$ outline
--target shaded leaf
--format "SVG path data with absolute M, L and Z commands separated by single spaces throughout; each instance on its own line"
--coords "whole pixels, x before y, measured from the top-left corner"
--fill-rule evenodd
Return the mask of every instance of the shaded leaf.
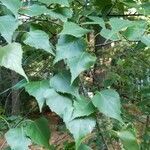
M 84 144 L 81 144 L 78 150 L 92 150 L 90 147 Z
M 71 83 L 73 83 L 73 82 L 77 77 L 80 73 L 88 69 L 92 66 L 93 66 L 96 60 L 96 57 L 93 56 L 86 52 L 83 52 L 80 56 L 74 57 L 67 60 L 67 63 L 70 69 L 72 78 L 71 79 Z
M 53 10 L 50 10 L 48 13 L 49 16 L 55 19 L 59 19 L 64 22 L 65 22 L 69 19 L 67 18 L 71 18 L 73 13 L 73 11 L 71 9 L 67 8 L 57 8 Z
M 75 96 L 78 96 L 79 92 L 78 94 L 78 89 L 77 84 L 72 84 L 71 86 L 71 76 L 69 72 L 64 72 L 57 74 L 53 77 L 50 79 L 50 86 L 56 90 L 58 92 L 71 94 Z
M 4 15 L 6 16 L 0 16 L 0 33 L 8 43 L 11 43 L 12 41 L 13 34 L 18 27 L 19 25 L 18 21 L 12 16 L 8 15 Z
M 116 133 L 118 133 L 118 137 L 120 138 L 123 145 L 126 150 L 140 150 L 139 145 L 138 145 L 136 137 L 133 131 L 129 130 L 124 130 L 122 131 Z
M 121 115 L 120 117 L 121 109 L 120 111 L 121 107 L 119 94 L 115 91 L 110 89 L 106 90 L 102 90 L 101 92 L 97 92 L 97 94 L 93 97 L 92 101 L 95 107 L 97 107 L 99 111 L 109 117 L 114 118 L 122 122 Z
M 95 111 L 95 108 L 90 100 L 85 97 L 81 97 L 81 98 L 76 100 L 75 102 L 74 100 L 74 107 L 73 118 L 81 117 L 85 116 L 89 116 L 91 114 Z
M 72 36 L 67 35 L 64 35 L 60 36 L 60 37 L 56 46 L 56 56 L 54 61 L 55 63 L 63 59 L 70 58 L 77 56 L 80 56 L 82 54 L 86 47 L 84 40 L 76 38 Z
M 9 130 L 5 135 L 6 140 L 9 145 L 10 146 L 12 150 L 27 150 L 30 148 L 27 146 L 31 145 L 31 142 L 29 138 L 27 138 L 23 127 L 19 128 L 14 128 Z
M 0 47 L 0 66 L 3 66 L 16 72 L 23 76 L 28 80 L 28 79 L 23 69 L 21 63 L 22 65 L 22 49 L 20 44 L 18 43 L 13 43 L 9 44 L 3 47 Z
M 38 119 L 34 121 L 26 121 L 25 128 L 26 137 L 27 136 L 31 138 L 29 139 L 33 140 L 31 141 L 41 146 L 45 146 L 44 147 L 49 149 L 50 147 L 49 141 L 50 137 L 50 132 L 48 124 L 48 122 L 45 118 L 42 118 Z
M 26 35 L 26 40 L 25 38 L 24 43 L 32 47 L 35 47 L 37 49 L 41 49 L 45 50 L 45 51 L 50 53 L 54 55 L 53 50 L 52 52 L 52 47 L 53 47 L 51 43 L 49 42 L 49 38 L 48 34 L 41 30 L 35 30 L 28 32 Z
M 30 82 L 25 86 L 25 90 L 31 95 L 35 97 L 38 103 L 40 110 L 41 112 L 44 103 L 45 101 L 45 91 L 46 91 L 50 88 L 49 85 L 49 81 L 45 80 L 41 81 L 36 81 Z
M 63 28 L 63 29 L 60 34 L 63 35 L 71 35 L 77 37 L 81 37 L 85 34 L 89 33 L 91 31 L 87 29 L 85 29 L 76 24 L 72 22 L 65 22 Z
M 2 4 L 6 6 L 8 10 L 9 9 L 16 17 L 18 14 L 18 10 L 20 9 L 21 5 L 21 1 L 19 0 L 0 0 L 2 3 Z

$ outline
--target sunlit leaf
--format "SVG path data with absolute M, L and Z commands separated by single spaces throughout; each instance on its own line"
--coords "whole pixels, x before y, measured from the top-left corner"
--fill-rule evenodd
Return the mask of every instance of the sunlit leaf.
M 93 56 L 86 52 L 83 52 L 80 56 L 74 57 L 67 60 L 67 63 L 70 69 L 71 74 L 72 78 L 71 79 L 71 83 L 73 83 L 73 82 L 77 77 L 80 73 L 88 69 L 92 66 L 93 66 L 96 60 L 96 57 Z
M 18 28 L 19 24 L 17 20 L 12 16 L 8 15 L 4 15 L 6 16 L 0 16 L 0 33 L 8 43 L 11 43 L 12 41 L 13 35 L 16 29 Z
M 20 10 L 20 13 L 23 14 L 24 14 L 31 17 L 38 16 L 39 16 L 43 14 L 47 14 L 49 11 L 49 9 L 44 6 L 36 4 L 32 4 L 34 5 L 28 6 L 24 9 Z
M 84 40 L 76 38 L 72 36 L 66 35 L 62 35 L 58 40 L 58 42 L 56 46 L 56 55 L 54 63 L 55 61 L 55 63 L 63 59 L 70 58 L 77 56 L 80 56 L 82 54 L 86 47 L 85 48 L 85 44 Z
M 78 96 L 78 87 L 76 83 L 75 83 L 71 85 L 71 76 L 69 72 L 62 72 L 58 74 L 57 74 L 53 77 L 50 79 L 50 86 L 56 90 L 58 92 L 71 94 L 77 96 Z
M 7 142 L 11 148 L 13 150 L 28 150 L 29 148 L 28 146 L 32 145 L 31 144 L 31 143 L 30 139 L 26 136 L 25 131 L 23 127 L 19 128 L 10 129 L 5 135 L 5 137 Z
M 44 103 L 45 101 L 45 91 L 49 89 L 50 88 L 49 86 L 49 82 L 46 80 L 42 80 L 44 81 L 37 81 L 29 82 L 25 87 L 26 91 L 31 95 L 35 97 L 38 103 L 40 110 L 41 112 Z
M 66 124 L 68 125 L 66 125 L 69 130 L 73 135 L 76 142 L 76 148 L 77 150 L 80 145 L 82 141 L 86 135 L 91 133 L 95 126 L 95 119 L 93 118 L 84 118 L 82 119 L 76 119 L 71 121 Z
M 86 29 L 83 28 L 79 26 L 79 25 L 72 22 L 68 22 L 64 23 L 63 29 L 60 34 L 63 35 L 71 35 L 77 37 L 81 37 L 86 34 L 90 32 L 90 30 Z
M 51 43 L 49 42 L 49 38 L 48 34 L 41 30 L 35 30 L 28 32 L 26 35 L 26 40 L 25 38 L 24 43 L 32 47 L 35 47 L 37 49 L 41 49 L 45 50 L 45 51 L 50 53 L 54 55 L 52 48 L 53 47 Z
M 19 43 L 12 43 L 10 44 L 9 44 L 3 47 L 0 47 L 0 66 L 3 66 L 16 72 L 23 76 L 28 80 L 28 79 L 22 67 L 22 52 L 23 54 L 21 46 Z
M 114 118 L 122 122 L 121 115 L 120 117 L 121 109 L 120 111 L 121 107 L 119 94 L 115 91 L 110 89 L 107 90 L 102 90 L 101 92 L 97 92 L 97 94 L 93 97 L 92 101 L 95 106 L 96 107 L 97 107 L 99 111 L 109 117 Z

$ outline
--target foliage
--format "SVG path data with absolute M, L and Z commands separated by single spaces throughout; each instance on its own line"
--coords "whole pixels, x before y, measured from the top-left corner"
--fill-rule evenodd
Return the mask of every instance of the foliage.
M 150 46 L 149 25 L 149 1 L 136 1 L 108 0 L 99 2 L 98 0 L 85 1 L 65 0 L 34 0 L 24 2 L 20 0 L 0 0 L 0 32 L 1 36 L 0 57 L 0 66 L 1 66 L 16 72 L 25 78 L 9 89 L 16 90 L 25 89 L 24 93 L 34 97 L 38 104 L 40 113 L 46 105 L 61 118 L 74 138 L 76 150 L 88 150 L 92 149 L 85 143 L 87 136 L 93 132 L 98 133 L 97 139 L 103 141 L 103 145 L 108 149 L 107 145 L 107 141 L 114 140 L 120 141 L 125 149 L 139 150 L 142 144 L 144 139 L 137 140 L 137 136 L 134 131 L 134 126 L 128 129 L 128 124 L 136 124 L 134 119 L 139 116 L 130 112 L 129 105 L 133 106 L 148 119 L 144 120 L 146 124 L 144 136 L 147 134 L 149 119 L 148 102 L 149 90 L 149 65 L 150 61 L 148 51 Z M 48 149 L 52 149 L 53 145 L 49 144 L 50 134 L 47 119 L 41 118 L 33 121 L 29 120 L 24 117 L 18 125 L 8 130 L 5 135 L 8 144 L 13 150 L 28 149 L 31 143 L 35 143 Z M 110 120 L 110 122 L 101 130 L 101 124 Z M 93 83 L 89 86 L 89 78 Z M 106 71 L 105 79 L 102 77 Z

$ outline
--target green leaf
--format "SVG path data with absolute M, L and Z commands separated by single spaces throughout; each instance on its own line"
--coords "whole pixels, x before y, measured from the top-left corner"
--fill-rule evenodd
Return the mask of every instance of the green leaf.
M 56 4 L 58 4 L 69 7 L 69 3 L 68 0 L 40 0 L 38 1 L 47 5 Z
M 23 69 L 21 63 L 22 65 L 22 49 L 20 44 L 18 43 L 13 43 L 9 44 L 3 47 L 0 47 L 0 66 L 3 66 L 16 72 L 23 76 L 28 80 L 28 79 Z
M 6 16 L 0 16 L 0 33 L 8 43 L 11 43 L 12 41 L 13 34 L 18 27 L 19 25 L 18 21 L 12 16 L 8 15 L 4 15 Z
M 25 90 L 31 95 L 35 97 L 38 103 L 38 104 L 41 112 L 44 103 L 45 101 L 45 92 L 50 88 L 49 85 L 49 81 L 45 80 L 41 81 L 36 81 L 30 82 L 25 86 Z
M 71 83 L 73 83 L 73 82 L 77 77 L 80 73 L 88 69 L 92 66 L 93 66 L 96 60 L 96 57 L 93 56 L 86 52 L 83 52 L 80 56 L 74 57 L 67 60 L 67 63 L 70 69 L 72 77 L 71 79 Z
M 25 124 L 26 122 L 25 126 L 25 130 L 26 136 L 30 137 L 30 138 L 32 141 L 33 142 L 41 146 L 43 146 L 48 149 L 50 148 L 49 140 L 50 138 L 50 132 L 48 124 L 48 122 L 45 118 L 41 118 L 39 119 L 38 119 L 34 121 L 26 121 Z
M 127 28 L 127 29 L 123 34 L 128 40 L 135 41 L 139 41 L 143 35 L 146 29 L 147 24 L 143 21 L 136 21 L 134 25 L 132 26 Z
M 71 76 L 69 72 L 62 72 L 58 74 L 57 74 L 53 77 L 50 79 L 50 86 L 56 90 L 58 92 L 71 94 L 75 96 L 78 96 L 79 95 L 78 91 L 78 87 L 76 83 L 75 85 L 75 83 L 71 85 Z
M 87 22 L 84 24 L 97 24 L 101 26 L 103 28 L 105 28 L 105 23 L 103 19 L 103 18 L 92 16 L 88 16 L 89 19 L 93 21 L 94 22 Z
M 60 36 L 60 37 L 56 46 L 56 56 L 54 62 L 55 63 L 63 59 L 70 58 L 78 56 L 80 56 L 86 48 L 86 44 L 85 44 L 84 40 L 76 38 L 72 36 L 67 35 L 64 35 Z
M 66 124 L 67 127 L 73 135 L 76 143 L 76 149 L 78 149 L 83 139 L 86 135 L 91 133 L 95 126 L 95 119 L 93 118 L 87 117 L 89 118 L 85 118 L 81 119 L 83 118 L 79 119 L 76 119 L 71 121 Z
M 81 144 L 78 150 L 92 150 L 90 147 L 84 144 Z
M 141 37 L 141 42 L 142 42 L 149 47 L 150 47 L 150 35 L 145 35 Z
M 139 7 L 138 12 L 145 15 L 146 17 L 146 15 L 150 15 L 150 2 L 148 1 L 149 2 L 145 2 L 141 4 L 141 7 Z M 142 8 L 142 9 L 141 10 L 141 8 Z
M 124 131 L 117 132 L 119 138 L 120 138 L 123 145 L 125 149 L 126 150 L 140 150 L 136 137 L 134 132 L 130 130 L 122 130 Z
M 108 29 L 105 27 L 104 26 L 100 33 L 101 35 L 102 36 L 108 40 L 110 39 L 111 40 L 115 41 L 120 40 L 120 36 L 121 36 L 119 32 L 126 29 L 128 27 L 132 25 L 133 25 L 131 21 L 123 19 L 117 18 L 111 18 L 109 22 L 108 21 L 109 25 L 110 23 L 111 29 Z
M 50 53 L 54 55 L 53 50 L 52 52 L 52 47 L 53 47 L 51 43 L 49 42 L 49 38 L 48 34 L 41 30 L 35 30 L 28 32 L 26 35 L 26 39 L 24 41 L 25 44 L 31 46 L 31 47 L 35 47 L 37 49 L 41 49 L 45 50 L 45 51 Z
M 98 6 L 98 10 L 101 10 L 112 4 L 111 0 L 104 0 L 98 1 L 100 0 L 94 0 L 94 4 L 97 8 Z
M 19 0 L 0 0 L 2 3 L 2 4 L 6 6 L 8 10 L 9 9 L 15 16 L 18 16 L 18 10 L 20 9 L 21 5 L 21 1 Z
M 95 111 L 95 108 L 90 100 L 85 97 L 81 97 L 81 98 L 76 100 L 75 102 L 74 100 L 74 107 L 73 118 L 81 117 L 85 116 L 89 116 L 91 114 Z
M 71 18 L 73 13 L 73 11 L 71 9 L 67 8 L 57 8 L 53 10 L 50 10 L 48 13 L 49 16 L 55 19 L 59 19 L 64 22 L 65 22 L 69 19 L 67 18 Z
M 120 111 L 121 107 L 119 94 L 115 91 L 110 89 L 106 90 L 102 90 L 101 92 L 97 92 L 97 94 L 93 97 L 92 101 L 95 107 L 97 107 L 99 111 L 109 117 L 114 118 L 122 122 L 121 115 L 120 117 L 121 109 Z
M 34 5 L 29 6 L 24 9 L 20 10 L 20 13 L 23 14 L 30 16 L 30 17 L 39 16 L 43 14 L 48 14 L 49 10 L 50 9 L 48 9 L 44 6 L 36 4 L 32 4 Z
M 9 130 L 5 135 L 6 140 L 7 142 L 10 146 L 12 150 L 27 150 L 30 148 L 27 146 L 31 145 L 31 142 L 29 138 L 27 138 L 23 127 L 21 128 L 14 128 Z
M 81 37 L 85 34 L 89 33 L 91 31 L 87 29 L 85 29 L 76 24 L 72 22 L 65 22 L 63 28 L 63 29 L 60 34 L 61 35 L 71 35 L 77 37 Z
M 57 114 L 62 118 L 63 118 L 64 122 L 67 122 L 68 118 L 70 120 L 72 113 L 73 108 L 72 107 L 72 102 L 69 98 L 59 94 L 53 89 L 50 89 L 46 91 L 45 96 L 46 100 L 46 104 L 50 107 L 51 110 Z M 69 113 L 70 111 L 70 115 Z

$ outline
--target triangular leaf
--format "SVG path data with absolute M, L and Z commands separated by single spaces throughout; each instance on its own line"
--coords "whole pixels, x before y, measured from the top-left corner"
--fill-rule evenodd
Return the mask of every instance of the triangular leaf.
M 118 136 L 121 140 L 121 142 L 122 142 L 125 149 L 128 150 L 140 150 L 139 145 L 138 145 L 136 137 L 133 131 L 129 130 L 122 130 L 124 131 L 117 132 Z
M 87 117 L 89 118 L 77 119 L 73 120 L 67 123 L 66 127 L 67 125 L 67 127 L 73 135 L 75 139 L 76 143 L 76 148 L 77 150 L 80 145 L 83 139 L 87 134 L 91 133 L 93 129 L 95 126 L 95 119 L 93 118 Z
M 93 66 L 96 60 L 96 57 L 93 56 L 86 52 L 83 52 L 80 56 L 71 58 L 67 60 L 67 63 L 70 69 L 72 77 L 71 79 L 71 83 L 73 83 L 73 82 L 77 77 L 80 73 L 88 69 L 92 66 Z
M 37 49 L 42 49 L 54 55 L 53 51 L 52 50 L 52 45 L 49 41 L 49 37 L 48 34 L 41 30 L 35 30 L 28 32 L 26 35 L 26 40 L 25 38 L 24 43 L 32 47 L 35 47 Z
M 74 107 L 73 118 L 81 117 L 85 116 L 89 116 L 91 114 L 95 111 L 95 108 L 90 100 L 84 97 L 80 97 L 82 98 L 76 100 L 75 102 L 74 100 Z
M 99 111 L 109 117 L 115 118 L 116 119 L 122 122 L 121 115 L 120 117 L 121 109 L 120 111 L 121 107 L 119 94 L 115 91 L 110 89 L 108 90 L 102 90 L 102 91 L 97 93 L 93 98 L 92 101 L 95 106 L 96 107 L 97 107 Z
M 3 66 L 16 72 L 23 76 L 28 80 L 28 79 L 23 69 L 21 63 L 22 65 L 22 49 L 20 44 L 18 43 L 13 43 L 9 44 L 3 47 L 0 47 L 0 66 Z
M 25 132 L 28 137 L 30 137 L 30 138 L 32 141 L 33 142 L 41 146 L 43 146 L 48 149 L 50 148 L 49 140 L 50 138 L 50 132 L 48 124 L 48 122 L 45 118 L 41 118 L 39 119 L 38 119 L 34 121 L 26 121 L 25 124 L 26 122 L 25 127 Z
M 123 34 L 127 39 L 133 41 L 131 40 L 135 41 L 139 41 L 144 33 L 146 29 L 147 24 L 143 21 L 141 21 L 137 22 L 139 21 L 135 22 L 133 26 L 127 28 L 126 32 L 125 30 Z
M 92 16 L 88 16 L 89 19 L 93 21 L 94 22 L 87 22 L 83 24 L 97 24 L 101 26 L 103 28 L 105 28 L 105 23 L 103 19 L 103 18 Z
M 143 43 L 149 47 L 150 47 L 150 35 L 145 35 L 141 37 L 141 42 Z
M 108 40 L 110 39 L 111 40 L 115 41 L 120 40 L 120 34 L 119 32 L 127 28 L 128 27 L 133 25 L 131 21 L 123 19 L 117 18 L 111 18 L 109 22 L 107 23 L 109 23 L 111 27 L 110 28 L 112 29 L 108 29 L 105 27 L 104 26 L 100 33 L 102 36 Z
M 50 88 L 49 86 L 49 82 L 46 80 L 42 80 L 44 81 L 38 81 L 30 82 L 25 86 L 25 90 L 31 95 L 35 97 L 38 103 L 40 110 L 41 112 L 44 103 L 45 101 L 45 91 L 49 89 Z
M 67 22 L 65 23 L 64 24 L 63 29 L 60 34 L 63 35 L 71 35 L 77 37 L 81 37 L 86 34 L 90 32 L 90 30 L 86 29 L 83 28 L 76 24 L 72 22 Z
M 55 8 L 57 9 L 50 10 L 48 13 L 49 16 L 55 19 L 59 19 L 64 22 L 65 22 L 69 19 L 67 18 L 71 18 L 73 13 L 73 11 L 71 9 L 67 8 Z
M 21 1 L 19 0 L 0 0 L 2 3 L 2 4 L 6 6 L 8 10 L 9 9 L 16 17 L 18 14 L 18 10 L 20 9 L 21 5 Z
M 53 77 L 50 79 L 50 86 L 56 90 L 58 92 L 71 94 L 75 96 L 78 96 L 79 92 L 78 94 L 78 88 L 76 83 L 75 85 L 75 83 L 71 85 L 71 76 L 69 72 L 63 72 L 58 74 L 57 74 Z
M 45 94 L 46 94 L 45 96 L 46 100 L 46 104 L 50 107 L 50 109 L 60 116 L 65 122 L 66 115 L 69 115 L 70 118 L 71 114 L 68 114 L 67 111 L 71 110 L 71 113 L 73 109 L 72 106 L 72 101 L 68 98 L 62 95 L 58 94 L 55 90 L 51 89 L 50 89 L 48 90 L 47 90 Z
M 65 6 L 67 6 L 68 8 L 69 4 L 68 0 L 40 0 L 38 1 L 47 5 L 55 4 L 59 4 Z
M 63 59 L 70 58 L 74 57 L 79 56 L 82 54 L 86 47 L 84 40 L 76 38 L 72 36 L 67 35 L 64 35 L 60 36 L 60 37 L 56 46 L 56 55 L 54 63 L 55 61 L 55 63 Z
M 7 142 L 11 148 L 13 150 L 27 150 L 30 148 L 27 146 L 31 145 L 31 143 L 30 139 L 26 137 L 25 131 L 23 127 L 19 128 L 10 129 L 5 135 L 5 137 Z
M 18 22 L 14 17 L 9 15 L 4 15 L 6 16 L 0 16 L 0 33 L 8 43 L 11 43 L 12 42 L 12 38 L 13 34 L 18 27 L 19 23 Z

